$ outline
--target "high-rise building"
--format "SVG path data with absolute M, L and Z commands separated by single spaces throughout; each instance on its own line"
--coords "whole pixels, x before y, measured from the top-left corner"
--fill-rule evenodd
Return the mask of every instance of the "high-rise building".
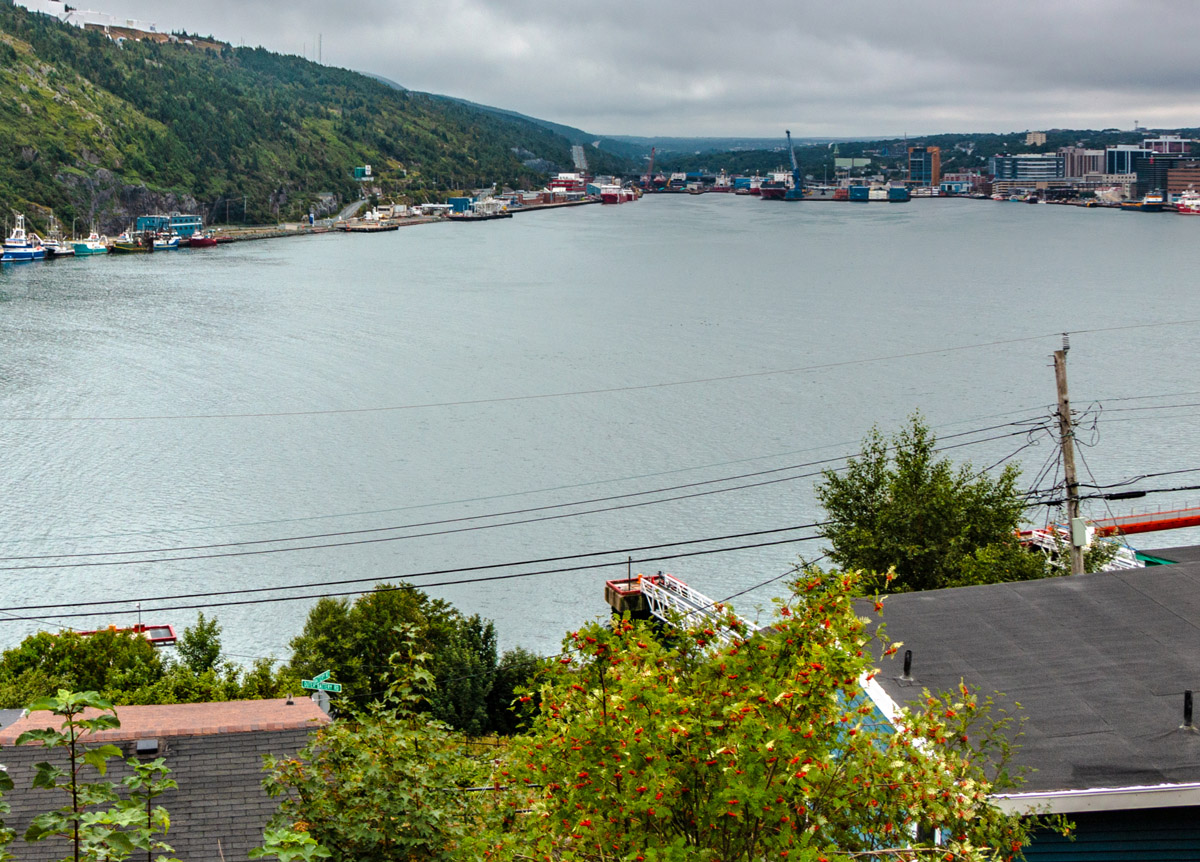
M 1019 154 L 1015 155 L 995 155 L 989 161 L 989 171 L 996 181 L 1031 182 L 1042 182 L 1061 179 L 1065 176 L 1064 169 L 1065 157 L 1060 154 Z
M 1068 178 L 1081 178 L 1090 174 L 1099 174 L 1105 172 L 1105 151 L 1071 146 L 1072 147 L 1061 147 L 1058 151 L 1064 158 L 1064 176 Z
M 1125 174 L 1134 173 L 1134 161 L 1137 157 L 1148 155 L 1151 151 L 1143 147 L 1132 145 L 1121 144 L 1106 148 L 1105 153 L 1105 174 Z
M 940 148 L 936 146 L 913 146 L 908 148 L 909 172 L 909 183 L 918 186 L 939 186 L 941 181 L 940 158 Z
M 1045 132 L 1035 132 L 1031 131 L 1026 133 L 1025 144 L 1027 146 L 1042 146 L 1046 144 L 1047 140 L 1047 136 Z
M 1143 140 L 1142 148 L 1158 154 L 1166 154 L 1170 155 L 1187 154 L 1189 149 L 1190 140 L 1182 138 L 1176 135 L 1164 135 L 1157 138 L 1148 138 Z

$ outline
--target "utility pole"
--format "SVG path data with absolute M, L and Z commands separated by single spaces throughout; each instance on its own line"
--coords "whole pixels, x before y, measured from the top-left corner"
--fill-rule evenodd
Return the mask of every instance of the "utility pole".
M 1074 426 L 1071 418 L 1068 393 L 1066 362 L 1066 356 L 1069 349 L 1069 334 L 1063 333 L 1063 349 L 1054 352 L 1054 363 L 1057 391 L 1059 426 L 1064 476 L 1066 484 L 1067 514 L 1070 548 L 1070 570 L 1072 575 L 1084 573 L 1083 551 L 1086 540 L 1086 525 L 1079 515 L 1079 499 L 1074 454 Z

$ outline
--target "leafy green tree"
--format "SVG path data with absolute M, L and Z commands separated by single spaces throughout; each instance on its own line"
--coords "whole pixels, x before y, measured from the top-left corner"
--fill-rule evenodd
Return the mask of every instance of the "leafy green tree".
M 220 625 L 215 618 L 207 619 L 201 611 L 194 625 L 185 628 L 176 645 L 178 657 L 189 670 L 198 675 L 217 667 L 221 659 Z
M 395 633 L 401 645 L 390 664 L 395 674 L 382 700 L 359 717 L 338 720 L 318 730 L 312 743 L 292 759 L 266 758 L 269 773 L 264 785 L 270 795 L 283 797 L 279 814 L 271 828 L 307 834 L 337 862 L 384 862 L 453 860 L 470 827 L 471 798 L 460 790 L 478 778 L 478 766 L 463 754 L 458 737 L 444 724 L 421 709 L 436 686 L 427 655 L 416 652 L 420 632 L 404 625 Z
M 267 659 L 256 660 L 248 669 L 220 660 L 219 623 L 200 614 L 196 626 L 186 628 L 180 642 L 183 661 L 174 661 L 139 634 L 106 630 L 87 636 L 65 631 L 53 634 L 44 631 L 27 637 L 20 645 L 0 655 L 0 707 L 17 708 L 60 689 L 99 691 L 104 698 L 118 704 L 165 704 L 279 697 L 299 689 L 298 681 L 284 666 L 274 671 Z
M 989 704 L 965 689 L 943 696 L 926 694 L 923 708 L 901 710 L 889 724 L 863 693 L 877 649 L 886 654 L 896 651 L 855 612 L 863 576 L 806 572 L 771 626 L 752 635 L 728 608 L 720 607 L 721 621 L 685 628 L 667 643 L 649 625 L 624 619 L 591 624 L 568 636 L 541 689 L 541 707 L 529 734 L 516 738 L 493 780 L 510 788 L 497 796 L 495 818 L 471 852 L 493 859 L 652 860 L 656 862 L 727 862 L 775 859 L 839 862 L 867 858 L 923 858 L 981 862 L 1020 853 L 1030 826 L 990 805 L 988 795 L 1005 784 L 1007 749 L 1002 724 L 988 718 Z
M 432 597 L 410 585 L 379 584 L 374 591 L 358 597 L 355 601 L 322 599 L 310 611 L 302 633 L 291 642 L 293 652 L 289 670 L 297 677 L 308 678 L 327 670 L 344 688 L 337 705 L 356 712 L 377 701 L 387 690 L 391 655 L 404 647 L 410 627 L 419 652 L 429 654 L 431 669 L 437 682 L 437 692 L 424 707 L 456 728 L 474 734 L 490 732 L 493 726 L 486 709 L 496 667 L 496 642 L 493 624 L 476 616 L 465 617 L 447 602 Z
M 154 798 L 176 783 L 165 777 L 168 771 L 161 758 L 147 765 L 131 761 L 132 774 L 122 782 L 130 794 L 122 798 L 111 780 L 86 780 L 88 767 L 102 779 L 107 775 L 108 760 L 121 756 L 121 750 L 112 744 L 88 745 L 85 738 L 91 734 L 121 726 L 112 703 L 93 691 L 75 693 L 62 689 L 55 696 L 38 699 L 29 705 L 30 711 L 47 710 L 64 719 L 61 728 L 34 729 L 20 734 L 15 744 L 37 742 L 49 749 L 64 748 L 66 767 L 45 761 L 35 764 L 33 787 L 61 791 L 68 796 L 64 806 L 35 816 L 25 834 L 25 840 L 34 842 L 56 837 L 70 841 L 73 862 L 120 862 L 137 850 L 171 853 L 171 847 L 154 836 L 170 827 L 167 810 L 151 805 Z
M 895 571 L 891 589 L 904 592 L 971 584 L 1040 578 L 1049 575 L 1044 555 L 1024 551 L 1015 535 L 1024 511 L 1018 488 L 1019 469 L 1010 463 L 995 478 L 975 471 L 968 462 L 955 467 L 949 459 L 935 457 L 936 437 L 917 413 L 889 443 L 876 428 L 863 441 L 862 455 L 849 459 L 845 472 L 827 470 L 816 492 L 829 518 L 822 532 L 831 543 L 830 558 L 842 568 L 866 570 L 875 576 L 868 586 L 880 589 L 884 572 Z
M 537 699 L 519 697 L 528 689 L 536 689 L 536 679 L 546 661 L 530 651 L 518 646 L 504 652 L 497 665 L 493 684 L 488 696 L 488 712 L 491 718 L 491 728 L 493 732 L 504 735 L 511 735 L 526 729 L 536 710 L 538 703 Z
M 66 631 L 56 633 L 40 632 L 28 637 L 18 646 L 4 652 L 0 659 L 0 705 L 9 708 L 20 708 L 36 698 L 46 696 L 61 688 L 70 691 L 94 691 L 107 692 L 136 689 L 157 682 L 165 672 L 164 662 L 157 649 L 140 635 L 108 629 L 86 636 Z

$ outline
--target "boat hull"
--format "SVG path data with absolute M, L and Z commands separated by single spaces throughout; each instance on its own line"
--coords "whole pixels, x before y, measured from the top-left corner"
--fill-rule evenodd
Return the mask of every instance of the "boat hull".
M 108 252 L 108 248 L 102 244 L 93 245 L 87 242 L 74 243 L 75 256 L 86 256 L 106 254 Z
M 35 248 L 5 248 L 1 257 L 0 255 L 0 262 L 7 263 L 25 263 L 45 259 L 45 249 L 38 247 Z

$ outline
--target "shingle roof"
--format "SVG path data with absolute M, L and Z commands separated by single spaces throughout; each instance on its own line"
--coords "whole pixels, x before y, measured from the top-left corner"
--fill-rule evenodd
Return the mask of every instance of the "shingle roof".
M 1127 571 L 888 596 L 882 617 L 889 638 L 905 642 L 895 657 L 882 660 L 879 680 L 890 697 L 901 703 L 917 700 L 922 690 L 954 691 L 962 680 L 981 693 L 1003 692 L 997 699 L 1025 720 L 1016 761 L 1038 770 L 1028 775 L 1024 791 L 1067 790 L 1200 781 L 1200 733 L 1181 730 L 1184 689 L 1200 690 L 1200 564 L 1179 564 Z M 912 684 L 900 680 L 904 649 L 913 650 Z
M 311 731 L 329 720 L 311 700 L 298 698 L 292 706 L 283 700 L 153 706 L 117 707 L 122 728 L 87 737 L 85 743 L 112 742 L 121 748 L 125 759 L 134 757 L 136 740 L 153 738 L 159 749 L 146 757 L 163 757 L 179 787 L 155 800 L 169 811 L 172 826 L 166 839 L 182 862 L 222 859 L 226 862 L 248 862 L 248 850 L 262 843 L 263 829 L 279 805 L 262 790 L 264 753 L 287 758 L 309 743 Z M 4 819 L 19 835 L 10 848 L 19 860 L 50 862 L 70 855 L 70 847 L 52 840 L 27 845 L 20 837 L 34 816 L 62 804 L 62 794 L 31 788 L 35 763 L 44 760 L 64 764 L 64 750 L 27 745 L 3 749 L 2 760 L 14 781 L 15 790 L 4 795 L 13 812 Z M 61 725 L 61 719 L 48 713 L 35 713 L 0 733 L 0 739 L 7 747 L 23 729 Z M 113 759 L 107 778 L 119 782 L 131 770 L 119 759 Z M 88 781 L 97 778 L 88 766 Z
M 120 706 L 117 711 L 121 726 L 116 729 L 99 732 L 89 737 L 92 741 L 115 741 L 141 738 L 314 728 L 329 721 L 329 717 L 309 698 L 297 698 L 292 705 L 283 699 L 164 705 Z M 47 711 L 33 712 L 0 730 L 0 745 L 12 745 L 20 734 L 30 729 L 61 726 L 62 719 Z M 98 711 L 89 709 L 84 712 L 84 717 L 94 717 Z

